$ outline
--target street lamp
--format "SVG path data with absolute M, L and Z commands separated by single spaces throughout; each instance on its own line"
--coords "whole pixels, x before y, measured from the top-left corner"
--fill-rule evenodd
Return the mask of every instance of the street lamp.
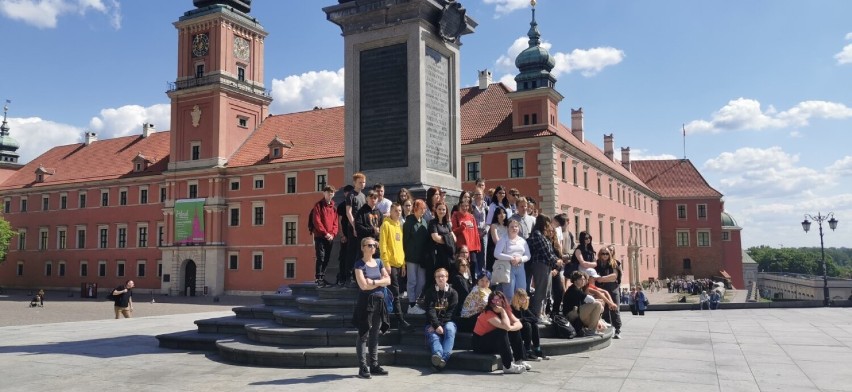
M 821 249 L 821 260 L 822 264 L 824 285 L 823 289 L 824 293 L 824 306 L 829 306 L 829 294 L 827 274 L 827 267 L 824 253 L 823 230 L 822 223 L 827 220 L 832 232 L 837 228 L 838 221 L 834 216 L 833 212 L 829 212 L 826 216 L 818 212 L 816 216 L 805 214 L 805 220 L 801 222 L 803 228 L 806 233 L 810 230 L 811 222 L 808 218 L 812 219 L 818 223 Z

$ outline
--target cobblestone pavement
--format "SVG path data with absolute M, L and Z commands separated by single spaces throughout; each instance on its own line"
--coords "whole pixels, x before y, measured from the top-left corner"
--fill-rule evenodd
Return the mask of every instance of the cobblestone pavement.
M 46 321 L 0 327 L 0 391 L 89 391 L 121 388 L 136 391 L 261 391 L 284 390 L 307 391 L 413 391 L 456 390 L 468 392 L 509 390 L 518 391 L 678 391 L 852 391 L 852 308 L 772 309 L 648 312 L 644 317 L 623 313 L 624 325 L 621 340 L 614 340 L 608 349 L 564 356 L 532 364 L 534 370 L 518 376 L 495 373 L 447 372 L 435 374 L 427 368 L 388 367 L 392 375 L 368 380 L 356 379 L 356 367 L 328 369 L 282 369 L 242 366 L 225 363 L 216 354 L 159 349 L 155 335 L 194 329 L 194 320 L 231 315 L 230 311 L 166 315 L 162 313 L 231 307 L 204 303 L 146 303 L 138 301 L 137 319 L 112 320 L 109 302 L 49 301 L 44 309 L 29 309 L 25 299 L 4 300 L 0 301 L 2 319 L 36 320 L 39 313 Z M 82 317 L 87 312 L 98 316 L 90 321 L 60 322 Z

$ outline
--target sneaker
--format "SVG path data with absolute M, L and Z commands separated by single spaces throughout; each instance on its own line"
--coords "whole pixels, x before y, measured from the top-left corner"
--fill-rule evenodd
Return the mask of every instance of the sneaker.
M 400 294 L 399 298 L 402 299 L 406 299 L 408 297 L 407 292 L 402 292 L 404 293 Z
M 532 369 L 531 365 L 524 361 L 515 361 L 514 364 L 523 367 L 525 371 L 528 371 Z
M 613 336 L 613 339 L 621 339 L 620 334 L 620 332 L 616 332 Z
M 408 311 L 408 314 L 417 315 L 425 314 L 425 311 L 418 306 L 419 305 L 415 305 L 411 307 L 410 307 Z
M 372 379 L 371 375 L 370 370 L 366 367 L 363 366 L 359 368 L 359 370 L 358 377 L 364 379 Z
M 442 358 L 441 355 L 437 354 L 433 354 L 431 357 L 431 364 L 437 369 L 441 369 L 445 363 Z
M 526 353 L 525 358 L 530 361 L 537 362 L 542 360 L 532 351 L 526 351 Z
M 503 371 L 504 374 L 520 374 L 526 371 L 525 367 L 521 366 L 523 365 L 512 364 L 509 368 L 505 368 Z
M 549 318 L 545 317 L 541 317 L 539 320 L 539 323 L 544 324 L 542 325 L 548 326 L 552 325 L 552 323 Z
M 545 355 L 541 349 L 539 348 L 534 351 L 535 355 L 541 360 L 550 360 L 551 358 Z
M 376 365 L 377 366 L 371 366 L 369 370 L 370 373 L 374 375 L 381 376 L 385 376 L 389 374 L 389 372 L 384 369 L 380 366 Z

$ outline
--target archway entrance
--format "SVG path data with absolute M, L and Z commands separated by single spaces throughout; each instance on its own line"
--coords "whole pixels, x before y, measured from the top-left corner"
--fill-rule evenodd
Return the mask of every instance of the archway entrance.
M 190 296 L 196 296 L 196 263 L 192 260 L 186 260 L 184 268 L 184 286 L 184 294 Z

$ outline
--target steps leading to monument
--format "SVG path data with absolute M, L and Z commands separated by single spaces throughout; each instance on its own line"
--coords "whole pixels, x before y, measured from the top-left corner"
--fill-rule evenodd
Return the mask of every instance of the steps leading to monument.
M 233 307 L 235 315 L 194 321 L 198 329 L 157 336 L 161 347 L 197 351 L 216 351 L 227 360 L 248 365 L 283 367 L 357 367 L 354 346 L 358 331 L 351 324 L 352 312 L 358 293 L 357 289 L 332 287 L 318 289 L 311 283 L 290 285 L 292 294 L 262 295 L 263 305 Z M 390 315 L 392 329 L 380 337 L 380 362 L 387 365 L 429 367 L 430 355 L 425 347 L 424 328 L 426 321 L 425 315 L 406 315 L 406 320 L 413 326 L 402 331 L 396 329 L 396 317 Z M 553 327 L 539 327 L 543 351 L 549 355 L 565 355 L 609 347 L 613 333 L 612 328 L 601 336 L 570 339 L 553 338 Z M 493 371 L 501 368 L 499 356 L 476 354 L 470 351 L 471 332 L 458 332 L 452 357 L 447 368 L 480 371 Z

